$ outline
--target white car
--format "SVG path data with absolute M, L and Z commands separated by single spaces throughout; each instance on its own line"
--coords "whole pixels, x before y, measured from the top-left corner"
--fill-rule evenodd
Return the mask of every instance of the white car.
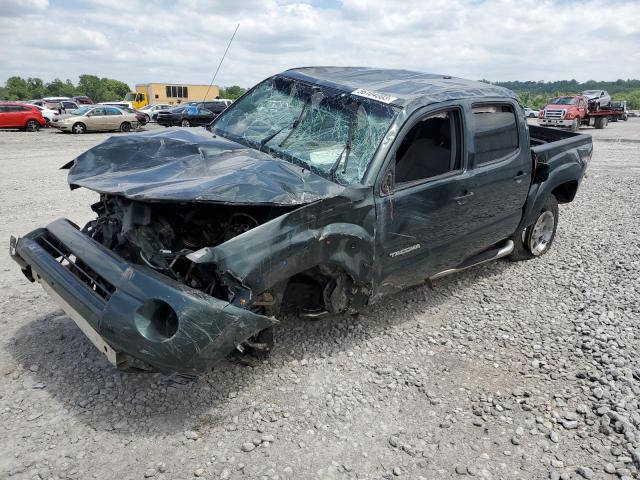
M 41 113 L 44 118 L 45 118 L 47 122 L 51 122 L 56 115 L 58 115 L 58 111 L 57 110 L 53 110 L 49 108 L 37 105 L 34 105 Z
M 147 116 L 147 121 L 155 121 L 157 117 L 157 112 L 164 110 L 174 107 L 174 105 L 164 104 L 157 104 L 153 105 L 147 105 L 137 110 L 143 113 Z
M 533 109 L 528 107 L 524 107 L 524 109 L 525 117 L 530 118 L 537 118 L 539 114 L 539 110 Z

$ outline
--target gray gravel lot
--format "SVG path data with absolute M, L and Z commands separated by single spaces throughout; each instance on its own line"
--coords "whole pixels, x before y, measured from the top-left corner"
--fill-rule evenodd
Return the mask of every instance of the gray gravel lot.
M 640 479 L 640 119 L 634 118 L 602 130 L 582 129 L 594 135 L 595 151 L 588 175 L 575 202 L 560 207 L 560 224 L 552 251 L 542 258 L 523 263 L 495 262 L 435 282 L 435 290 L 417 286 L 365 310 L 358 318 L 338 317 L 311 323 L 287 317 L 277 332 L 277 347 L 269 360 L 253 368 L 226 362 L 195 382 L 154 374 L 127 374 L 116 371 L 37 285 L 29 284 L 6 253 L 0 257 L 0 404 L 0 478 L 237 479 L 447 478 L 474 477 L 493 479 Z M 10 234 L 21 234 L 63 215 L 81 225 L 91 217 L 89 206 L 98 196 L 82 189 L 70 192 L 60 166 L 111 134 L 66 135 L 49 130 L 35 133 L 1 131 L 0 241 L 7 242 Z

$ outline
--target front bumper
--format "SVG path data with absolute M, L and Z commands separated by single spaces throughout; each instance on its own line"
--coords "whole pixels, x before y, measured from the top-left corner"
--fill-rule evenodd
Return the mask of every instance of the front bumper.
M 568 128 L 573 125 L 574 120 L 555 119 L 551 119 L 539 118 L 538 121 L 539 125 L 544 126 L 548 126 L 563 127 Z
M 126 368 L 128 355 L 156 367 L 159 371 L 199 374 L 208 370 L 213 363 L 222 359 L 244 340 L 275 324 L 275 320 L 238 307 L 190 288 L 150 269 L 129 263 L 84 234 L 67 219 L 60 219 L 19 239 L 11 238 L 10 253 L 28 278 L 41 284 L 112 363 L 120 368 Z M 175 319 L 176 329 L 169 332 L 163 327 L 155 328 L 155 322 L 161 322 L 168 313 Z

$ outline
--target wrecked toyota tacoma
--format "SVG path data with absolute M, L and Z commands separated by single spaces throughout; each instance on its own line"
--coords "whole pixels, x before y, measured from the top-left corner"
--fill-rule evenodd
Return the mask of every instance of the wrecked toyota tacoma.
M 11 254 L 29 280 L 39 282 L 115 365 L 125 368 L 131 358 L 165 372 L 199 374 L 232 352 L 258 355 L 271 349 L 277 315 L 288 310 L 306 318 L 353 312 L 395 291 L 504 256 L 517 260 L 541 256 L 552 246 L 558 220 L 558 204 L 573 201 L 592 152 L 591 136 L 527 125 L 519 99 L 510 91 L 489 84 L 401 70 L 329 67 L 291 69 L 261 82 L 233 104 L 213 122 L 209 129 L 175 129 L 113 137 L 67 164 L 70 188 L 85 187 L 101 195 L 93 207 L 96 217 L 82 228 L 62 218 L 17 239 L 11 238 Z

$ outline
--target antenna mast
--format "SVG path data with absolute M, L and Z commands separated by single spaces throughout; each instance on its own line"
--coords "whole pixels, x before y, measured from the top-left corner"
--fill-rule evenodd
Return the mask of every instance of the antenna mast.
M 241 23 L 238 23 L 233 34 L 230 39 L 225 51 L 215 72 L 208 88 L 203 99 L 203 101 L 205 101 L 208 94 L 219 71 L 228 51 L 232 43 L 239 28 L 240 24 Z

